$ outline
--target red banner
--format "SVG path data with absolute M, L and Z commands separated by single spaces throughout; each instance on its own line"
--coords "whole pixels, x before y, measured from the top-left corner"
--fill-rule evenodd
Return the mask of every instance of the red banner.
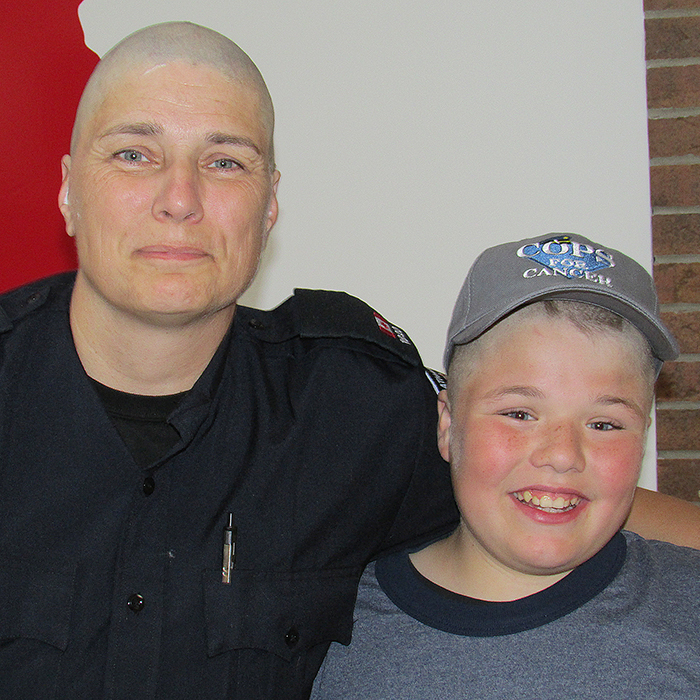
M 4 217 L 0 231 L 0 292 L 55 272 L 76 267 L 73 242 L 66 234 L 57 203 L 57 195 L 61 180 L 60 157 L 68 151 L 73 119 L 81 91 L 99 57 L 86 47 L 77 12 L 79 0 L 21 0 L 5 3 L 0 14 L 0 65 L 2 72 L 2 99 L 0 103 L 0 136 L 2 156 L 0 160 L 0 209 Z

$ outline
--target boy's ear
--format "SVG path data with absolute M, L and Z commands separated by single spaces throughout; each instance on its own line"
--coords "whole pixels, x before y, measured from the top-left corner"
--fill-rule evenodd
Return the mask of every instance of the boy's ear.
M 450 462 L 450 453 L 449 449 L 450 437 L 451 417 L 448 396 L 446 390 L 441 390 L 438 395 L 437 400 L 438 417 L 437 434 L 438 448 L 441 455 L 445 461 Z

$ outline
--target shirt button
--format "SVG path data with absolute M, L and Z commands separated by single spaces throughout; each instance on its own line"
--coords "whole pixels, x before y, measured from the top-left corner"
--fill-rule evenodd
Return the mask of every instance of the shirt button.
M 249 320 L 249 326 L 255 330 L 262 330 L 265 328 L 265 324 L 257 318 L 254 318 Z
M 149 476 L 144 479 L 143 486 L 143 492 L 146 496 L 150 496 L 154 492 L 155 486 L 155 480 Z
M 143 608 L 145 604 L 144 600 L 142 596 L 138 594 L 134 594 L 129 597 L 127 603 L 128 607 L 134 612 L 136 613 L 140 612 Z
M 284 638 L 287 645 L 290 648 L 296 645 L 299 641 L 300 636 L 298 630 L 293 627 L 286 633 Z

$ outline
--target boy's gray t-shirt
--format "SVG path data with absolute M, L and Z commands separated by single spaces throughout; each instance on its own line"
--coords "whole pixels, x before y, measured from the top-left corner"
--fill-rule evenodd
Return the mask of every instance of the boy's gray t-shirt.
M 379 562 L 379 578 L 391 597 L 424 621 L 420 622 L 396 605 L 380 586 L 374 563 L 363 575 L 356 607 L 352 642 L 349 648 L 334 642 L 317 678 L 311 700 L 417 700 L 512 699 L 665 698 L 700 699 L 700 552 L 642 538 L 627 532 L 614 538 L 600 554 L 547 590 L 514 603 L 483 603 L 443 590 L 423 578 L 411 565 L 406 552 Z

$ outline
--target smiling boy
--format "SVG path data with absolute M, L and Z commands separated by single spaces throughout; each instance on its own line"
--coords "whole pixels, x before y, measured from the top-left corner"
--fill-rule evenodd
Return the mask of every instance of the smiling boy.
M 700 553 L 620 532 L 630 507 L 641 464 L 652 403 L 654 382 L 663 361 L 677 356 L 676 343 L 659 318 L 653 284 L 648 274 L 630 258 L 575 235 L 554 234 L 543 238 L 504 244 L 485 251 L 473 265 L 455 305 L 447 342 L 448 389 L 438 396 L 440 454 L 451 463 L 453 486 L 462 519 L 454 533 L 417 551 L 403 552 L 378 561 L 364 575 L 356 607 L 353 640 L 349 648 L 334 643 L 316 682 L 313 698 L 519 698 L 700 697 L 700 643 L 697 636 Z

